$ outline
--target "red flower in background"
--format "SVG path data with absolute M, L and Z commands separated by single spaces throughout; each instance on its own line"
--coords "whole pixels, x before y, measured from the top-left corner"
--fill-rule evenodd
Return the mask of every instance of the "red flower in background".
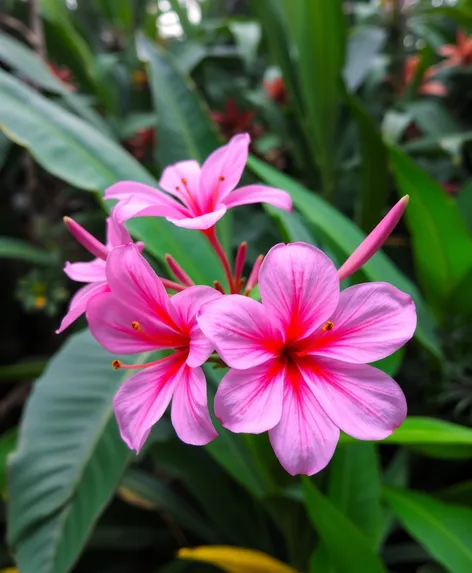
M 460 190 L 460 185 L 456 183 L 450 182 L 445 182 L 441 184 L 443 188 L 446 192 L 447 193 L 452 196 L 456 195 Z
M 420 94 L 429 95 L 443 96 L 447 95 L 446 87 L 439 81 L 432 79 L 436 72 L 435 68 L 432 67 L 425 70 L 422 77 L 418 90 Z M 403 81 L 402 94 L 411 85 L 415 78 L 421 61 L 420 56 L 416 54 L 409 57 L 405 60 L 403 72 Z
M 268 98 L 280 104 L 285 104 L 287 100 L 287 95 L 285 83 L 283 77 L 281 75 L 268 79 L 263 80 L 263 86 L 266 94 Z
M 252 139 L 254 139 L 261 135 L 262 131 L 261 126 L 254 125 L 255 111 L 240 111 L 238 108 L 235 100 L 231 98 L 226 101 L 224 111 L 212 111 L 211 114 L 212 119 L 220 126 L 223 133 L 227 139 L 229 139 L 238 133 L 245 132 L 249 133 Z
M 443 68 L 472 65 L 472 36 L 467 37 L 463 31 L 459 30 L 456 37 L 456 44 L 450 44 L 444 45 L 439 48 L 438 53 L 446 58 L 440 65 Z
M 66 86 L 69 91 L 76 91 L 77 87 L 74 81 L 74 78 L 71 70 L 66 67 L 57 65 L 51 62 L 48 62 L 48 66 L 51 72 Z
M 144 159 L 149 151 L 154 147 L 156 136 L 154 128 L 145 128 L 136 130 L 136 134 L 125 141 L 126 146 L 134 157 L 140 161 Z

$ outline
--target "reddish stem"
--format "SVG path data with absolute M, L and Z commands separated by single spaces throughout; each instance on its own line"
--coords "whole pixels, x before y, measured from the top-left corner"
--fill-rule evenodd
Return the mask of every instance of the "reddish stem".
M 204 231 L 203 232 L 207 238 L 210 244 L 215 251 L 222 264 L 226 277 L 227 277 L 230 293 L 234 293 L 238 292 L 234 287 L 233 280 L 232 271 L 226 254 L 223 247 L 220 242 L 217 236 L 215 226 L 211 227 L 211 228 Z
M 246 296 L 248 296 L 253 288 L 257 285 L 258 279 L 259 270 L 261 266 L 263 259 L 263 255 L 259 255 L 256 260 L 253 267 L 247 282 L 245 293 Z
M 187 287 L 178 283 L 175 282 L 164 278 L 160 278 L 165 288 L 180 292 L 186 289 Z
M 174 275 L 178 281 L 180 281 L 183 285 L 190 286 L 194 286 L 194 283 L 188 275 L 183 269 L 175 260 L 171 255 L 167 254 L 165 256 L 166 261 L 168 264 L 171 271 Z

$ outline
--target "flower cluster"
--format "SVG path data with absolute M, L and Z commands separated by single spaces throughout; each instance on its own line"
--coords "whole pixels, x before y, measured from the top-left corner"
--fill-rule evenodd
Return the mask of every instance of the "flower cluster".
M 257 184 L 236 189 L 247 160 L 249 138 L 247 134 L 234 136 L 228 144 L 214 152 L 201 167 L 194 161 L 183 161 L 165 169 L 159 184 L 165 192 L 134 182 L 120 182 L 108 189 L 105 198 L 118 200 L 109 219 L 107 245 L 103 245 L 70 219 L 65 220 L 70 231 L 97 258 L 89 263 L 66 264 L 65 271 L 72 279 L 89 283 L 77 292 L 59 330 L 60 332 L 85 311 L 92 334 L 104 348 L 116 355 L 143 353 L 167 349 L 164 357 L 146 363 L 129 365 L 114 359 L 113 368 L 138 370 L 120 387 L 113 404 L 121 435 L 130 448 L 139 451 L 171 402 L 171 421 L 179 437 L 188 444 L 203 445 L 218 437 L 209 412 L 205 375 L 202 366 L 209 360 L 229 367 L 216 392 L 213 411 L 224 427 L 234 432 L 259 433 L 267 431 L 280 464 L 291 474 L 313 474 L 326 466 L 334 452 L 341 430 L 362 440 L 383 439 L 402 423 L 406 415 L 406 402 L 401 388 L 388 375 L 369 364 L 395 352 L 412 337 L 416 324 L 415 306 L 409 296 L 386 283 L 359 284 L 340 291 L 340 281 L 355 272 L 377 251 L 394 228 L 406 207 L 408 197 L 399 201 L 339 270 L 320 249 L 305 243 L 278 244 L 263 258 L 259 256 L 247 281 L 243 277 L 247 244 L 241 243 L 232 266 L 216 235 L 215 224 L 230 207 L 262 201 L 289 211 L 293 205 L 287 192 Z M 214 287 L 196 285 L 171 256 L 166 258 L 177 282 L 158 277 L 142 254 L 143 244 L 133 243 L 123 224 L 128 218 L 141 216 L 162 216 L 178 226 L 201 231 L 217 253 L 226 274 L 229 294 L 219 282 Z M 248 296 L 258 282 L 261 301 Z

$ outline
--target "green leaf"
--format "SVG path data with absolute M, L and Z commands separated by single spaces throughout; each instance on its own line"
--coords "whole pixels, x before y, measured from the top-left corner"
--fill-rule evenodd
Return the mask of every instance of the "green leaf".
M 352 114 L 357 125 L 358 135 L 362 159 L 361 170 L 361 181 L 362 189 L 358 200 L 357 221 L 361 228 L 368 233 L 378 224 L 385 212 L 389 187 L 388 157 L 386 149 L 381 137 L 379 128 L 366 111 L 360 101 L 354 95 L 348 95 L 347 100 Z
M 132 180 L 156 186 L 156 181 L 138 162 L 121 147 L 88 124 L 48 100 L 0 69 L 0 127 L 13 141 L 29 149 L 36 160 L 49 172 L 72 185 L 82 189 L 102 191 L 107 187 L 120 180 Z M 213 251 L 200 233 L 179 229 L 162 218 L 153 217 L 134 220 L 128 224 L 134 236 L 144 241 L 149 252 L 163 261 L 165 253 L 171 254 L 198 284 L 211 283 L 216 279 L 223 280 L 223 274 Z
M 351 35 L 348 42 L 346 62 L 343 73 L 344 80 L 350 92 L 354 92 L 360 87 L 367 76 L 370 70 L 369 62 L 373 63 L 375 57 L 383 47 L 386 39 L 386 35 L 384 29 L 378 27 L 362 25 Z
M 273 547 L 269 536 L 266 532 L 265 514 L 260 504 L 254 503 L 251 496 L 237 486 L 224 469 L 218 465 L 204 448 L 196 448 L 186 444 L 176 438 L 164 442 L 153 444 L 150 451 L 157 466 L 157 471 L 163 471 L 179 480 L 200 507 L 202 512 L 210 518 L 215 528 L 219 533 L 219 542 L 228 543 L 240 546 L 252 546 L 268 552 L 273 552 Z
M 380 501 L 381 495 L 380 472 L 379 463 L 376 445 L 372 443 L 355 443 L 348 445 L 343 445 L 337 449 L 330 466 L 328 497 L 332 503 L 362 531 L 370 541 L 371 547 L 375 548 L 379 535 L 381 515 L 381 508 Z
M 5 63 L 37 86 L 53 93 L 60 95 L 65 103 L 76 113 L 91 123 L 105 134 L 111 135 L 111 130 L 107 123 L 102 119 L 100 115 L 82 101 L 79 96 L 69 91 L 67 87 L 54 75 L 44 61 L 32 50 L 14 38 L 6 34 L 0 32 L 0 61 Z
M 57 253 L 49 252 L 33 245 L 26 241 L 10 237 L 0 237 L 0 259 L 11 259 L 23 261 L 43 266 L 57 266 L 58 262 Z
M 404 527 L 417 542 L 433 557 L 452 573 L 465 573 L 472 570 L 472 510 L 440 502 L 429 496 L 420 493 L 386 487 L 384 491 L 385 500 L 392 509 Z
M 437 183 L 398 148 L 389 146 L 390 159 L 400 195 L 409 194 L 410 200 L 406 213 L 406 217 L 412 238 L 414 254 L 419 278 L 426 296 L 434 306 L 439 317 L 443 314 L 445 303 L 453 290 L 472 268 L 472 241 L 458 207 L 452 198 L 445 193 L 441 186 Z
M 435 492 L 435 497 L 445 502 L 469 507 L 472 508 L 472 480 L 468 480 L 451 486 L 442 490 Z
M 118 492 L 123 499 L 143 508 L 168 514 L 183 528 L 209 543 L 217 542 L 218 538 L 217 533 L 203 517 L 203 516 L 162 481 L 138 469 L 131 469 L 126 472 L 120 485 Z
M 400 368 L 402 364 L 405 352 L 405 348 L 403 347 L 391 355 L 387 357 L 371 364 L 373 366 L 380 369 L 392 377 L 396 375 Z
M 467 427 L 432 418 L 408 416 L 401 426 L 397 429 L 388 437 L 382 443 L 386 443 L 410 446 L 417 446 L 440 445 L 445 447 L 458 446 L 466 446 L 469 448 L 472 444 L 472 429 Z M 342 434 L 340 442 L 351 442 L 355 439 Z
M 8 539 L 15 552 L 20 570 L 38 573 L 67 573 L 76 560 L 96 520 L 110 499 L 131 456 L 131 452 L 120 438 L 112 410 L 112 399 L 125 374 L 111 369 L 111 356 L 99 346 L 87 330 L 71 337 L 50 362 L 47 369 L 35 385 L 23 415 L 17 450 L 10 459 L 9 478 Z M 142 362 L 145 356 L 136 356 L 136 362 Z
M 160 163 L 164 166 L 182 160 L 192 158 L 202 162 L 219 144 L 219 139 L 210 119 L 210 110 L 199 96 L 192 80 L 186 75 L 180 71 L 172 55 L 141 36 L 138 42 L 138 48 L 141 58 L 145 59 L 147 66 L 153 98 L 158 115 L 158 123 L 159 137 L 166 144 L 159 146 L 158 154 Z
M 0 495 L 5 498 L 7 497 L 6 487 L 7 483 L 7 458 L 16 448 L 18 436 L 18 429 L 16 428 L 11 428 L 3 432 L 0 437 Z
M 326 0 L 300 0 L 296 2 L 285 2 L 285 6 L 287 18 L 292 21 L 292 37 L 297 49 L 299 78 L 306 116 L 306 130 L 308 141 L 312 146 L 313 157 L 320 170 L 323 191 L 329 200 L 334 192 L 334 163 L 336 140 L 336 130 L 340 105 L 340 80 L 345 58 L 346 40 L 346 33 L 342 3 L 338 1 Z
M 302 477 L 303 488 L 307 510 L 313 524 L 318 533 L 337 572 L 342 573 L 358 573 L 360 564 L 362 564 L 362 573 L 386 573 L 381 561 L 372 548 L 368 538 L 337 508 L 320 492 L 309 478 Z
M 251 156 L 248 162 L 250 169 L 267 184 L 288 191 L 291 195 L 295 206 L 307 219 L 311 223 L 320 230 L 344 253 L 347 258 L 362 241 L 366 236 L 354 223 L 317 195 L 305 188 L 295 180 L 281 173 L 267 164 Z M 365 264 L 362 270 L 366 277 L 372 281 L 385 281 L 410 294 L 415 302 L 418 316 L 418 324 L 415 335 L 421 343 L 437 356 L 441 354 L 430 315 L 415 285 L 401 273 L 389 259 L 380 250 L 369 262 Z

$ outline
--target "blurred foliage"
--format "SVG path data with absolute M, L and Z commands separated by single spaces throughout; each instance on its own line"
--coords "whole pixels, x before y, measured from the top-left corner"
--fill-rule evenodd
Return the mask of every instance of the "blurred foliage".
M 6 539 L 0 546 L 0 568 L 18 567 L 20 573 L 139 573 L 300 571 L 305 573 L 436 572 L 469 573 L 472 569 L 472 324 L 472 121 L 472 49 L 460 37 L 472 35 L 472 4 L 467 0 L 225 0 L 3 0 L 0 15 L 0 137 L 2 304 L 0 367 L 0 514 Z M 110 357 L 86 331 L 56 337 L 53 333 L 74 287 L 61 272 L 64 260 L 81 260 L 83 255 L 62 225 L 62 216 L 71 215 L 99 238 L 104 236 L 103 189 L 122 178 L 155 185 L 164 166 L 189 157 L 201 161 L 224 140 L 244 130 L 252 134 L 251 155 L 245 178 L 281 187 L 292 194 L 295 210 L 290 215 L 270 207 L 241 207 L 219 223 L 219 232 L 228 253 L 247 240 L 250 263 L 277 241 L 307 241 L 322 247 L 339 266 L 400 195 L 411 195 L 406 217 L 381 251 L 347 282 L 386 281 L 411 294 L 418 309 L 418 327 L 413 344 L 377 365 L 398 379 L 408 398 L 410 417 L 384 444 L 360 443 L 343 435 L 331 465 L 311 479 L 292 478 L 279 467 L 266 436 L 229 434 L 218 425 L 219 439 L 200 449 L 178 442 L 167 417 L 156 425 L 143 452 L 137 458 L 121 443 L 110 403 L 122 379 L 109 367 Z M 213 252 L 199 234 L 179 229 L 160 219 L 141 219 L 128 224 L 133 236 L 145 242 L 147 254 L 164 276 L 166 252 L 172 255 L 196 282 L 210 284 L 224 277 Z M 222 371 L 207 368 L 210 393 L 214 393 Z

